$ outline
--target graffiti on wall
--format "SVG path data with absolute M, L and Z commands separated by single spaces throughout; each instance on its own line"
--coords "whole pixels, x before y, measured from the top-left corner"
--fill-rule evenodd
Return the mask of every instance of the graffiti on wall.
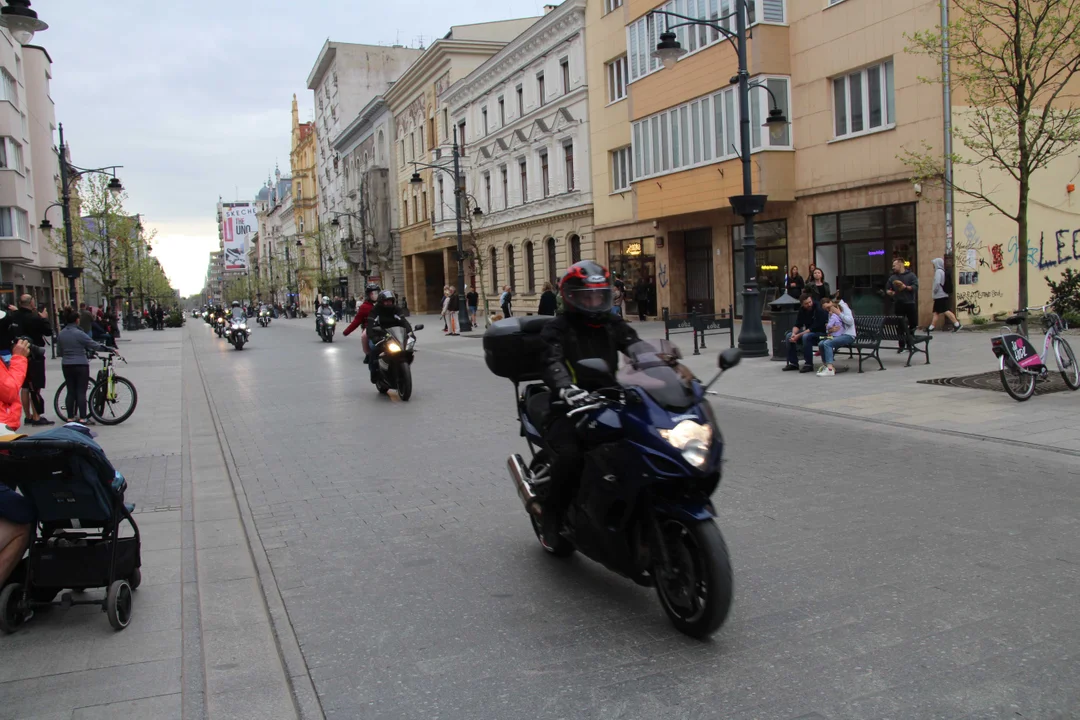
M 986 268 L 993 274 L 1020 263 L 1017 235 L 1013 235 L 1006 243 L 984 244 L 974 222 L 969 220 L 965 228 L 962 239 L 958 240 L 955 251 L 958 285 L 978 285 L 980 268 Z M 1080 263 L 1080 228 L 1062 228 L 1054 230 L 1042 230 L 1030 233 L 1026 260 L 1029 265 L 1041 271 L 1074 263 Z M 962 293 L 958 293 L 958 298 L 962 298 Z
M 667 267 L 665 263 L 660 263 L 658 271 L 658 281 L 661 287 L 662 288 L 666 288 L 668 283 L 668 278 Z

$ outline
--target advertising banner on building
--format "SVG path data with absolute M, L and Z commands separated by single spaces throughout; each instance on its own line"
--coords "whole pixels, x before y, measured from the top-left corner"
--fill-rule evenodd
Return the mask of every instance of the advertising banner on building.
M 226 272 L 247 272 L 247 254 L 248 240 L 257 230 L 256 208 L 253 204 L 245 203 L 224 204 L 222 222 L 224 253 L 223 267 Z

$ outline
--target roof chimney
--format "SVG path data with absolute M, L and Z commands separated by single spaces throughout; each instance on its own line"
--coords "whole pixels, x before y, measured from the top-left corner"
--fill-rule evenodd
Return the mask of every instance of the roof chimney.
M 557 5 L 549 4 L 547 4 L 543 6 L 543 10 L 545 15 L 551 12 L 556 9 Z

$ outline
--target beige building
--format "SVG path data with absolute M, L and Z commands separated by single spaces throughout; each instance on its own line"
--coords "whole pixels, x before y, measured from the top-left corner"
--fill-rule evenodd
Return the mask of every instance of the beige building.
M 47 208 L 59 198 L 59 160 L 53 150 L 56 126 L 53 102 L 50 95 L 51 59 L 43 47 L 18 45 L 5 28 L 0 34 L 0 182 L 0 299 L 13 301 L 21 294 L 32 294 L 40 305 L 57 307 L 68 302 L 67 282 L 58 270 L 68 264 L 52 248 L 49 236 L 38 228 Z M 58 208 L 49 220 L 58 228 L 62 228 Z
M 409 182 L 415 169 L 411 162 L 433 164 L 445 161 L 440 145 L 453 134 L 449 109 L 436 101 L 442 92 L 475 69 L 535 22 L 537 17 L 452 27 L 445 37 L 436 40 L 383 96 L 394 118 L 396 146 L 391 153 L 390 184 L 400 201 L 400 242 L 405 281 L 405 296 L 413 312 L 426 312 L 438 308 L 443 286 L 458 276 L 454 237 L 435 237 L 432 201 L 435 178 L 431 169 L 418 169 L 423 183 L 417 186 Z M 466 125 L 461 140 L 466 152 L 475 137 Z
M 535 312 L 545 283 L 554 282 L 574 261 L 595 256 L 592 209 L 592 176 L 589 165 L 588 97 L 584 24 L 586 0 L 565 0 L 480 66 L 441 94 L 438 102 L 449 111 L 450 125 L 465 129 L 470 139 L 462 164 L 469 196 L 465 249 L 476 255 L 466 268 L 466 285 L 477 289 L 481 305 L 488 303 L 483 315 L 498 309 L 501 287 L 511 287 L 516 313 Z M 434 178 L 435 238 L 456 242 L 453 181 L 442 172 Z M 443 160 L 451 156 L 451 143 L 440 143 Z M 472 207 L 480 207 L 483 216 L 473 216 Z M 451 267 L 451 285 L 457 270 Z
M 821 267 L 831 287 L 840 288 L 857 313 L 884 313 L 889 303 L 883 291 L 893 257 L 904 257 L 922 278 L 932 277 L 930 261 L 944 250 L 944 213 L 941 205 L 916 195 L 908 170 L 898 158 L 905 146 L 926 140 L 940 148 L 943 116 L 941 90 L 917 79 L 938 72 L 931 59 L 905 54 L 904 33 L 935 26 L 939 14 L 937 0 L 910 0 L 885 4 L 863 0 L 805 4 L 775 0 L 751 0 L 748 60 L 751 82 L 765 87 L 750 90 L 753 192 L 769 196 L 765 213 L 756 219 L 757 277 L 766 304 L 783 291 L 786 270 L 794 264 L 804 276 L 811 262 Z M 742 218 L 732 212 L 727 198 L 742 194 L 737 87 L 729 82 L 738 69 L 735 49 L 718 32 L 704 27 L 676 29 L 681 46 L 689 51 L 669 70 L 651 56 L 665 20 L 647 14 L 654 9 L 688 14 L 685 1 L 606 0 L 589 5 L 590 81 L 603 84 L 608 97 L 592 94 L 593 157 L 597 186 L 606 179 L 612 195 L 594 201 L 597 238 L 607 244 L 606 261 L 641 289 L 649 312 L 741 311 L 743 275 Z M 775 105 L 792 121 L 786 132 L 774 139 L 762 124 Z M 930 282 L 922 283 L 919 301 L 921 317 L 929 317 Z M 622 167 L 631 167 L 627 184 Z
M 295 229 L 293 233 L 301 243 L 290 249 L 289 263 L 294 265 L 296 274 L 290 292 L 300 294 L 298 305 L 306 311 L 312 311 L 315 303 L 315 271 L 318 265 L 317 252 L 310 240 L 312 233 L 318 232 L 319 224 L 318 208 L 320 189 L 317 172 L 316 150 L 317 144 L 314 122 L 300 123 L 296 95 L 292 101 L 292 121 L 290 163 L 292 183 L 290 221 Z

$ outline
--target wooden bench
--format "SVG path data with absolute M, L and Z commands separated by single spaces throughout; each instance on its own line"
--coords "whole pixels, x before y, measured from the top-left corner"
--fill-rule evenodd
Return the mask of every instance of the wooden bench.
M 878 362 L 880 371 L 885 369 L 880 358 L 881 345 L 884 340 L 899 343 L 903 336 L 908 355 L 905 367 L 909 367 L 913 356 L 917 353 L 922 353 L 926 358 L 925 364 L 929 364 L 929 342 L 932 337 L 928 334 L 919 334 L 907 326 L 907 319 L 899 316 L 869 316 L 855 315 L 856 338 L 852 346 L 845 348 L 838 348 L 838 353 L 847 349 L 849 358 L 858 355 L 859 367 L 858 372 L 863 373 L 862 366 L 864 360 L 872 358 Z

